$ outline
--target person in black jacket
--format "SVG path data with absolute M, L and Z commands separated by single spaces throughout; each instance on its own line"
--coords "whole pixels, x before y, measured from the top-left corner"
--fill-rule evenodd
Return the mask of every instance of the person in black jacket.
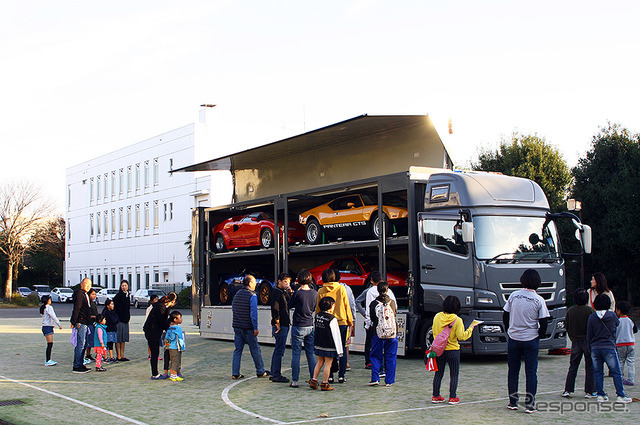
M 166 379 L 168 376 L 159 374 L 158 370 L 159 342 L 163 332 L 167 330 L 169 326 L 168 318 L 169 320 L 170 309 L 177 303 L 177 296 L 173 291 L 167 295 L 162 297 L 159 301 L 155 303 L 144 324 L 143 329 L 148 345 L 150 353 L 150 363 L 152 375 L 151 380 Z M 168 361 L 168 356 L 165 356 L 166 361 Z
M 270 379 L 274 382 L 286 383 L 290 380 L 281 374 L 281 366 L 286 346 L 286 341 L 290 327 L 289 304 L 290 299 L 293 292 L 290 286 L 291 278 L 289 274 L 285 273 L 281 273 L 278 277 L 276 287 L 272 289 L 271 296 L 272 335 L 275 339 L 275 347 L 272 355 L 271 364 L 271 369 L 272 375 Z
M 76 343 L 74 351 L 73 368 L 73 373 L 85 373 L 90 370 L 83 364 L 84 356 L 84 348 L 87 335 L 87 328 L 92 325 L 91 318 L 90 302 L 87 294 L 92 284 L 90 279 L 86 278 L 81 281 L 79 289 L 75 291 L 73 296 L 74 306 L 70 320 L 71 328 L 76 330 Z
M 114 309 L 114 304 L 112 299 L 107 298 L 105 302 L 105 306 L 101 314 L 106 318 L 106 324 L 108 357 L 105 361 L 105 363 L 113 363 L 117 362 L 116 358 L 113 355 L 114 344 L 117 340 L 117 323 L 119 322 L 119 318 L 116 313 Z
M 127 280 L 122 280 L 120 286 L 120 290 L 113 298 L 115 309 L 120 321 L 117 325 L 117 339 L 115 345 L 117 358 L 118 361 L 130 361 L 124 355 L 125 347 L 125 343 L 129 341 L 130 302 L 129 286 Z

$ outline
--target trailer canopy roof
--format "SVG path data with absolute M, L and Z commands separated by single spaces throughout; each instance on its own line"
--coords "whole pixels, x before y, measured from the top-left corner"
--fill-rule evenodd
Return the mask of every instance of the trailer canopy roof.
M 234 198 L 236 202 L 273 196 L 278 194 L 299 191 L 388 174 L 408 171 L 410 166 L 421 166 L 443 168 L 452 168 L 452 162 L 428 115 L 369 116 L 363 115 L 319 129 L 265 145 L 178 169 L 172 172 L 227 170 L 232 173 L 234 184 Z

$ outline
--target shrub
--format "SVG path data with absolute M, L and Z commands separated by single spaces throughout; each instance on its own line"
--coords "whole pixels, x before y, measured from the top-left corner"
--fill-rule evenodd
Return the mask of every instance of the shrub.
M 40 302 L 37 295 L 33 293 L 27 297 L 23 297 L 18 293 L 13 293 L 11 299 L 11 303 L 17 306 L 22 306 L 26 307 L 31 306 L 36 306 L 40 304 Z
M 176 307 L 183 308 L 190 308 L 191 306 L 191 286 L 185 288 L 178 293 L 178 301 Z

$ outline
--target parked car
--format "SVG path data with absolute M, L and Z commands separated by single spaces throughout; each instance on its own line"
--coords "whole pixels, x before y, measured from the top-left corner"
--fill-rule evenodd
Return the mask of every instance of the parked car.
M 40 300 L 44 295 L 51 295 L 51 288 L 47 285 L 33 285 L 32 287 L 33 289 L 33 293 L 34 291 Z
M 269 248 L 273 246 L 274 242 L 275 226 L 274 227 L 273 217 L 270 213 L 258 212 L 242 216 L 240 215 L 230 218 L 218 224 L 213 228 L 212 233 L 214 240 L 214 250 L 217 252 L 223 252 L 229 249 L 254 247 Z M 288 233 L 288 243 L 292 244 L 304 241 L 304 227 L 295 222 L 289 222 Z M 277 225 L 281 226 L 283 225 L 280 221 Z
M 18 287 L 17 290 L 18 294 L 19 294 L 23 297 L 28 297 L 32 292 L 29 288 L 25 287 Z
M 73 302 L 73 292 L 74 292 L 71 288 L 65 287 L 55 287 L 51 292 L 51 301 L 60 303 Z
M 343 196 L 304 212 L 299 215 L 299 222 L 305 226 L 305 237 L 309 244 L 321 244 L 323 233 L 327 239 L 349 236 L 364 236 L 378 239 L 381 231 L 380 218 L 377 199 L 372 196 L 364 194 L 353 194 Z M 397 206 L 383 205 L 387 235 L 391 235 L 394 225 L 399 229 L 406 229 L 408 213 L 406 208 Z
M 149 303 L 149 299 L 151 295 L 156 295 L 160 298 L 166 295 L 162 290 L 152 289 L 138 289 L 132 298 L 135 308 L 148 307 Z
M 100 305 L 105 303 L 107 299 L 113 299 L 113 298 L 119 291 L 119 289 L 111 288 L 105 288 L 100 290 L 97 294 L 96 301 L 97 304 Z
M 323 285 L 322 273 L 326 268 L 337 269 L 341 275 L 340 281 L 350 286 L 357 293 L 361 292 L 364 288 L 365 282 L 370 273 L 375 270 L 379 270 L 377 257 L 369 256 L 361 257 L 345 257 L 320 265 L 309 270 L 312 275 L 314 280 L 317 285 Z M 408 267 L 393 258 L 387 258 L 386 264 L 387 274 L 387 281 L 391 288 L 402 288 L 401 292 L 406 291 L 406 280 Z
M 222 275 L 219 281 L 219 299 L 221 304 L 231 304 L 233 298 L 237 291 L 243 287 L 243 279 L 248 274 L 253 275 L 256 279 L 256 289 L 259 304 L 268 305 L 270 298 L 271 290 L 274 286 L 275 279 L 272 277 L 272 273 L 266 267 L 252 265 L 243 267 L 239 273 L 235 273 Z

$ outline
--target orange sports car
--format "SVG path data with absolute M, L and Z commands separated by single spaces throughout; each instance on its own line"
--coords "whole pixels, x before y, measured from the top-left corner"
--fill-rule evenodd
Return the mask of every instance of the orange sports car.
M 380 218 L 378 211 L 378 203 L 376 197 L 363 194 L 352 194 L 338 198 L 300 214 L 299 220 L 305 227 L 306 238 L 309 244 L 317 244 L 323 242 L 323 234 L 326 240 L 334 238 L 342 238 L 352 235 L 370 237 L 378 239 L 381 231 Z M 392 235 L 394 225 L 398 228 L 406 228 L 408 213 L 407 208 L 383 205 L 387 235 Z

